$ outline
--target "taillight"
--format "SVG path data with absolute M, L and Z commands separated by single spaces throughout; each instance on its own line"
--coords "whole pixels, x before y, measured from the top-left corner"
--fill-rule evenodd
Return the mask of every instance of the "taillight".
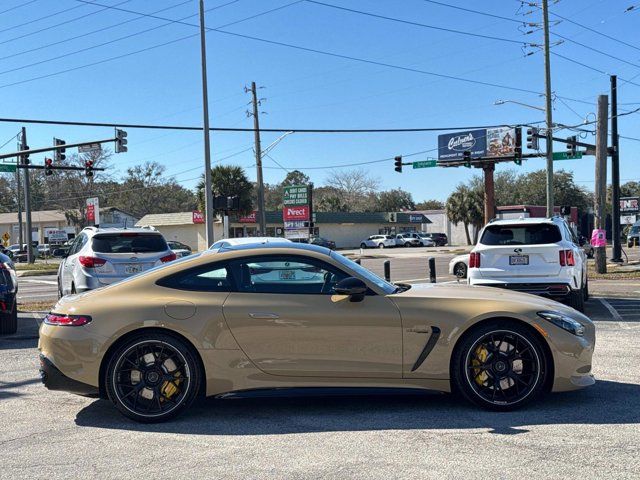
M 83 267 L 88 268 L 93 268 L 100 267 L 106 264 L 106 260 L 104 259 L 94 257 L 84 256 L 80 256 L 79 258 L 79 262 Z
M 171 253 L 167 255 L 160 258 L 160 261 L 163 263 L 167 263 L 177 259 L 176 253 L 172 252 Z
M 575 259 L 574 254 L 572 250 L 560 250 L 559 253 L 559 258 L 560 266 L 575 266 Z
M 69 315 L 50 313 L 44 317 L 44 323 L 49 325 L 68 326 L 82 326 L 88 324 L 92 320 L 90 316 L 82 315 Z
M 469 268 L 480 268 L 481 264 L 481 258 L 480 253 L 476 252 L 472 252 L 471 254 L 470 252 L 469 263 Z

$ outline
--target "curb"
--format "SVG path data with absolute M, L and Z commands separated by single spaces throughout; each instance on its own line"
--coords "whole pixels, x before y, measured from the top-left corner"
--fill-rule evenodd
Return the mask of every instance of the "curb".
M 50 275 L 54 275 L 57 274 L 57 269 L 55 270 L 20 270 L 16 272 L 17 277 L 40 276 Z

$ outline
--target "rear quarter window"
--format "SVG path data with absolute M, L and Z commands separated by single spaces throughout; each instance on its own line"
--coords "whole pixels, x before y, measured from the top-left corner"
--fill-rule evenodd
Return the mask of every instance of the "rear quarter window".
M 167 243 L 161 235 L 155 234 L 128 234 L 125 233 L 121 234 L 97 235 L 92 240 L 92 250 L 98 253 L 145 253 L 162 252 L 168 249 Z
M 534 245 L 554 243 L 558 242 L 562 240 L 561 234 L 557 226 L 550 224 L 532 224 L 528 225 L 495 225 L 486 227 L 480 240 L 481 244 L 490 246 L 509 245 Z

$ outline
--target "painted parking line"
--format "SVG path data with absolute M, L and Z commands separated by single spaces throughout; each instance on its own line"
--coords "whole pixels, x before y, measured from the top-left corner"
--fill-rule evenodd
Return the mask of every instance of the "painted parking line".
M 23 283 L 43 284 L 50 285 L 54 285 L 58 286 L 56 281 L 44 280 L 26 279 L 22 279 L 18 282 Z
M 609 312 L 616 321 L 623 321 L 622 317 L 618 314 L 617 310 L 604 298 L 598 298 L 598 299 L 601 303 Z

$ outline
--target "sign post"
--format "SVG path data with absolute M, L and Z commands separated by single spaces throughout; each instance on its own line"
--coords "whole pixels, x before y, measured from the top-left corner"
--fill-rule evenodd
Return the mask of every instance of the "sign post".
M 312 185 L 293 185 L 284 187 L 283 206 L 284 237 L 290 239 L 309 239 L 312 229 L 311 196 Z

